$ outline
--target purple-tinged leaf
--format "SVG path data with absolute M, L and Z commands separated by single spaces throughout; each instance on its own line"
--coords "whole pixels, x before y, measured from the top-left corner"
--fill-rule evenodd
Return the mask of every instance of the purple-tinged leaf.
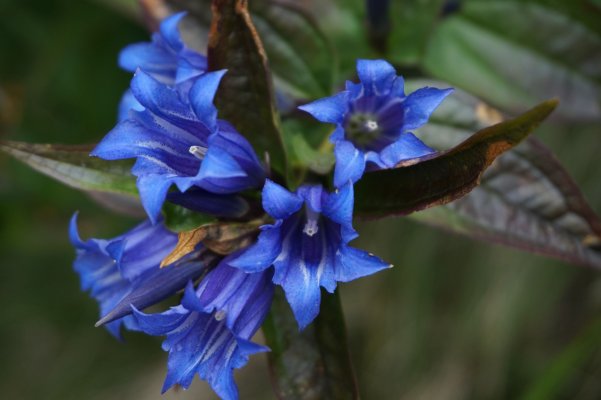
M 523 143 L 500 157 L 483 175 L 479 186 L 466 196 L 444 206 L 412 214 L 411 218 L 454 232 L 478 239 L 494 242 L 561 259 L 576 264 L 601 268 L 601 220 L 591 208 L 578 187 L 551 151 L 535 138 L 529 138 Z M 499 113 L 477 99 L 461 91 L 457 91 L 447 99 L 433 115 L 430 123 L 417 132 L 418 136 L 429 145 L 437 149 L 447 148 L 465 139 L 473 131 L 481 128 L 501 118 Z M 423 85 L 425 82 L 415 82 L 410 85 Z
M 149 274 L 145 279 L 141 279 L 138 285 L 133 287 L 130 293 L 125 296 L 114 308 L 96 323 L 97 327 L 105 324 L 132 313 L 132 306 L 139 310 L 142 310 L 159 302 L 174 294 L 178 291 L 184 288 L 189 281 L 193 281 L 201 276 L 218 262 L 220 257 L 204 249 L 195 254 L 191 255 L 181 262 L 173 264 L 164 268 L 158 268 Z
M 355 196 L 355 213 L 359 216 L 374 218 L 390 215 L 404 215 L 431 207 L 446 204 L 469 193 L 479 182 L 481 176 L 497 157 L 521 142 L 553 111 L 558 104 L 557 100 L 549 100 L 542 103 L 518 117 L 480 130 L 458 145 L 449 150 L 402 162 L 395 168 L 367 173 L 356 185 Z

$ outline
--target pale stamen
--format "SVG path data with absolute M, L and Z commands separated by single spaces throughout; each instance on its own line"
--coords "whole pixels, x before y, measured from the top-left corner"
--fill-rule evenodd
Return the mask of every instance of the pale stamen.
M 377 121 L 371 120 L 367 120 L 364 125 L 364 126 L 367 131 L 374 132 L 378 130 L 379 126 Z
M 225 310 L 220 310 L 216 312 L 214 317 L 217 321 L 221 321 L 226 317 L 226 313 Z
M 206 147 L 200 146 L 190 146 L 189 151 L 189 152 L 197 158 L 202 160 L 206 154 L 208 149 Z
M 318 224 L 319 213 L 316 212 L 307 207 L 306 210 L 307 221 L 304 226 L 303 233 L 311 237 L 318 233 L 319 229 Z

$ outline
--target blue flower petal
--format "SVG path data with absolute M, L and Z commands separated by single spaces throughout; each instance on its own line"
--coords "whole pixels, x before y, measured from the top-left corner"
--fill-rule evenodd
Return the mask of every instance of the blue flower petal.
M 400 135 L 398 140 L 385 148 L 380 154 L 380 160 L 385 164 L 387 168 L 394 168 L 399 162 L 425 156 L 436 152 L 435 150 L 429 147 L 411 133 L 407 132 Z
M 187 12 L 179 12 L 168 17 L 163 20 L 160 25 L 160 32 L 162 36 L 171 48 L 177 51 L 183 48 L 184 44 L 181 38 L 178 26 L 181 20 L 186 16 Z
M 404 119 L 404 130 L 407 131 L 416 129 L 427 123 L 428 120 L 431 114 L 439 105 L 453 90 L 452 88 L 446 89 L 439 89 L 430 87 L 426 87 L 417 90 L 409 95 L 406 99 L 404 104 L 405 108 Z
M 216 312 L 204 312 L 212 306 L 204 302 L 205 298 L 198 296 L 190 282 L 185 291 L 182 304 L 161 314 L 149 315 L 133 310 L 141 331 L 154 335 L 166 336 L 162 346 L 164 350 L 169 352 L 167 374 L 163 387 L 163 392 L 177 384 L 185 388 L 189 387 L 196 373 L 208 382 L 220 397 L 226 399 L 238 399 L 238 393 L 233 378 L 233 369 L 241 367 L 247 363 L 249 355 L 259 352 L 266 351 L 264 347 L 252 344 L 248 340 L 255 332 L 267 313 L 268 307 L 263 309 L 261 314 L 256 316 L 261 320 L 253 323 L 254 330 L 247 332 L 248 336 L 241 336 L 233 330 L 229 328 L 223 316 Z M 218 270 L 214 280 L 207 276 L 214 283 L 219 283 L 218 278 L 228 279 L 233 277 Z M 254 296 L 248 296 L 245 309 L 252 310 L 256 308 Z M 222 299 L 224 308 L 233 299 Z M 206 292 L 206 287 L 200 289 L 201 295 Z M 244 274 L 239 271 L 233 271 L 237 274 Z
M 199 301 L 202 305 L 204 312 L 216 312 L 221 319 L 225 318 L 227 326 L 237 335 L 241 337 L 251 337 L 261 324 L 271 305 L 273 294 L 272 273 L 268 271 L 256 273 L 247 273 L 237 268 L 230 266 L 230 261 L 236 257 L 235 253 L 227 257 L 203 279 L 197 290 Z
M 144 108 L 135 98 L 132 93 L 131 90 L 127 90 L 123 95 L 120 101 L 118 109 L 118 121 L 122 121 L 128 118 L 130 110 L 142 111 Z
M 137 186 L 143 206 L 153 224 L 158 222 L 161 211 L 161 209 L 167 195 L 168 190 L 172 182 L 169 180 L 165 180 L 156 175 L 147 175 L 145 176 L 138 177 L 137 182 Z
M 361 60 L 357 60 L 357 71 L 365 92 L 366 96 L 387 94 L 386 92 L 396 75 L 396 72 L 393 66 L 389 63 L 383 60 Z
M 262 195 L 262 202 L 264 210 L 271 216 L 278 219 L 283 219 L 288 217 L 299 210 L 303 203 L 302 199 L 297 194 L 291 193 L 288 190 L 268 179 L 267 179 L 263 188 Z
M 218 70 L 220 71 L 209 72 L 202 75 L 196 80 L 189 93 L 190 102 L 197 118 L 207 126 L 211 130 L 215 129 L 217 110 L 213 103 L 214 97 L 217 91 L 220 82 L 227 70 Z
M 159 82 L 150 75 L 141 70 L 138 70 L 131 82 L 131 88 L 132 92 L 141 105 L 154 114 L 167 119 L 173 122 L 180 122 L 193 121 L 194 117 L 188 106 L 183 103 L 177 90 Z
M 115 308 L 132 290 L 136 282 L 143 280 L 154 267 L 158 269 L 160 261 L 171 251 L 178 238 L 159 224 L 154 226 L 147 222 L 142 223 L 133 229 L 118 237 L 110 240 L 93 239 L 83 242 L 77 231 L 77 213 L 71 219 L 69 232 L 71 240 L 76 249 L 77 256 L 73 265 L 75 270 L 80 276 L 82 290 L 88 290 L 90 294 L 99 304 L 101 317 L 105 316 Z M 137 323 L 131 317 L 123 316 L 105 325 L 108 331 L 119 339 L 122 326 L 130 330 L 138 330 Z
M 360 179 L 364 172 L 366 162 L 364 153 L 358 149 L 349 141 L 338 141 L 335 146 L 334 153 L 335 153 L 336 161 L 334 175 L 334 184 L 336 187 L 340 187 L 348 183 L 349 181 L 353 183 Z
M 192 188 L 183 193 L 178 191 L 172 191 L 167 194 L 167 198 L 170 202 L 198 212 L 204 213 L 224 218 L 239 218 L 245 215 L 249 210 L 249 204 L 244 198 L 238 195 L 230 194 L 225 195 L 215 194 L 199 188 Z
M 229 264 L 234 267 L 239 268 L 246 272 L 252 273 L 261 271 L 269 267 L 279 255 L 282 249 L 281 232 L 281 222 L 275 224 L 263 226 L 262 231 L 259 236 L 256 243 L 252 245 L 239 256 L 229 261 Z
M 336 95 L 317 100 L 311 103 L 300 106 L 298 108 L 311 114 L 313 117 L 322 122 L 329 123 L 341 123 L 344 115 L 348 109 L 348 103 L 349 99 L 348 92 L 344 91 Z
M 133 73 L 139 68 L 143 68 L 147 73 L 151 73 L 154 77 L 162 82 L 169 84 L 173 82 L 177 67 L 175 54 L 164 48 L 158 46 L 154 43 L 137 43 L 126 46 L 120 53 L 118 62 L 120 67 L 125 70 Z
M 352 183 L 348 182 L 333 193 L 329 194 L 323 208 L 323 212 L 324 216 L 340 225 L 352 225 L 353 216 L 354 198 L 353 188 Z
M 343 246 L 336 255 L 336 263 L 335 272 L 336 280 L 342 282 L 348 282 L 361 277 L 367 276 L 382 270 L 387 269 L 392 267 L 392 265 L 386 263 L 377 257 L 364 251 L 347 246 Z
M 274 278 L 274 283 L 281 285 L 284 290 L 286 297 L 301 330 L 311 323 L 318 314 L 320 309 L 321 293 L 320 286 L 317 277 L 317 270 L 306 265 L 306 261 L 302 259 L 298 241 L 296 248 L 291 249 L 290 257 L 284 262 L 275 262 L 276 271 Z

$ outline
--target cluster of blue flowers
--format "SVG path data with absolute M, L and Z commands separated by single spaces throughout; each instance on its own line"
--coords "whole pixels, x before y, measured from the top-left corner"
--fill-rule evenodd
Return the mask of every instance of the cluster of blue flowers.
M 193 279 L 187 282 L 180 305 L 158 314 L 146 314 L 132 306 L 129 313 L 107 324 L 107 329 L 118 338 L 122 328 L 165 337 L 162 348 L 170 353 L 164 391 L 176 384 L 188 388 L 195 374 L 206 380 L 221 398 L 236 399 L 238 394 L 232 371 L 246 364 L 249 355 L 269 349 L 249 341 L 260 327 L 270 308 L 275 285 L 281 285 L 301 330 L 311 323 L 319 313 L 322 288 L 333 293 L 338 282 L 347 282 L 390 267 L 388 263 L 364 251 L 349 246 L 349 242 L 358 236 L 353 227 L 353 185 L 366 171 L 394 167 L 400 162 L 435 152 L 409 132 L 426 123 L 431 113 L 451 91 L 425 87 L 405 97 L 403 80 L 388 62 L 359 60 L 357 64 L 359 83 L 348 82 L 342 93 L 299 107 L 318 120 L 336 126 L 331 136 L 336 160 L 332 192 L 317 184 L 304 184 L 292 193 L 282 185 L 266 178 L 269 174 L 249 143 L 229 122 L 220 119 L 213 100 L 225 71 L 207 71 L 207 58 L 185 45 L 177 28 L 184 14 L 176 14 L 164 20 L 151 42 L 132 45 L 124 49 L 120 57 L 120 66 L 136 74 L 120 105 L 119 122 L 94 150 L 91 155 L 109 160 L 136 158 L 133 169 L 142 203 L 149 219 L 123 235 L 111 240 L 80 240 L 74 216 L 70 229 L 71 239 L 77 250 L 75 269 L 80 275 L 82 288 L 99 302 L 101 318 L 112 311 L 119 302 L 148 279 L 177 244 L 177 235 L 165 227 L 161 212 L 164 203 L 176 198 L 178 203 L 221 218 L 236 218 L 243 214 L 234 196 L 243 191 L 262 189 L 262 207 L 274 222 L 263 226 L 254 244 L 225 257 L 195 286 Z M 186 264 L 201 263 L 192 258 Z

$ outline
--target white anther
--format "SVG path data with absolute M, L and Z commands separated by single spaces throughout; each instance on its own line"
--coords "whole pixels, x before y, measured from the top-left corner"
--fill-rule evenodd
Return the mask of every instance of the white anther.
M 317 222 L 317 220 L 309 219 L 306 223 L 303 229 L 303 233 L 311 237 L 315 235 L 318 231 L 319 230 Z
M 365 123 L 365 128 L 370 131 L 376 131 L 379 127 L 378 122 L 374 120 L 367 120 Z
M 189 150 L 189 154 L 190 153 L 199 159 L 203 159 L 207 152 L 207 148 L 202 146 L 190 146 Z

